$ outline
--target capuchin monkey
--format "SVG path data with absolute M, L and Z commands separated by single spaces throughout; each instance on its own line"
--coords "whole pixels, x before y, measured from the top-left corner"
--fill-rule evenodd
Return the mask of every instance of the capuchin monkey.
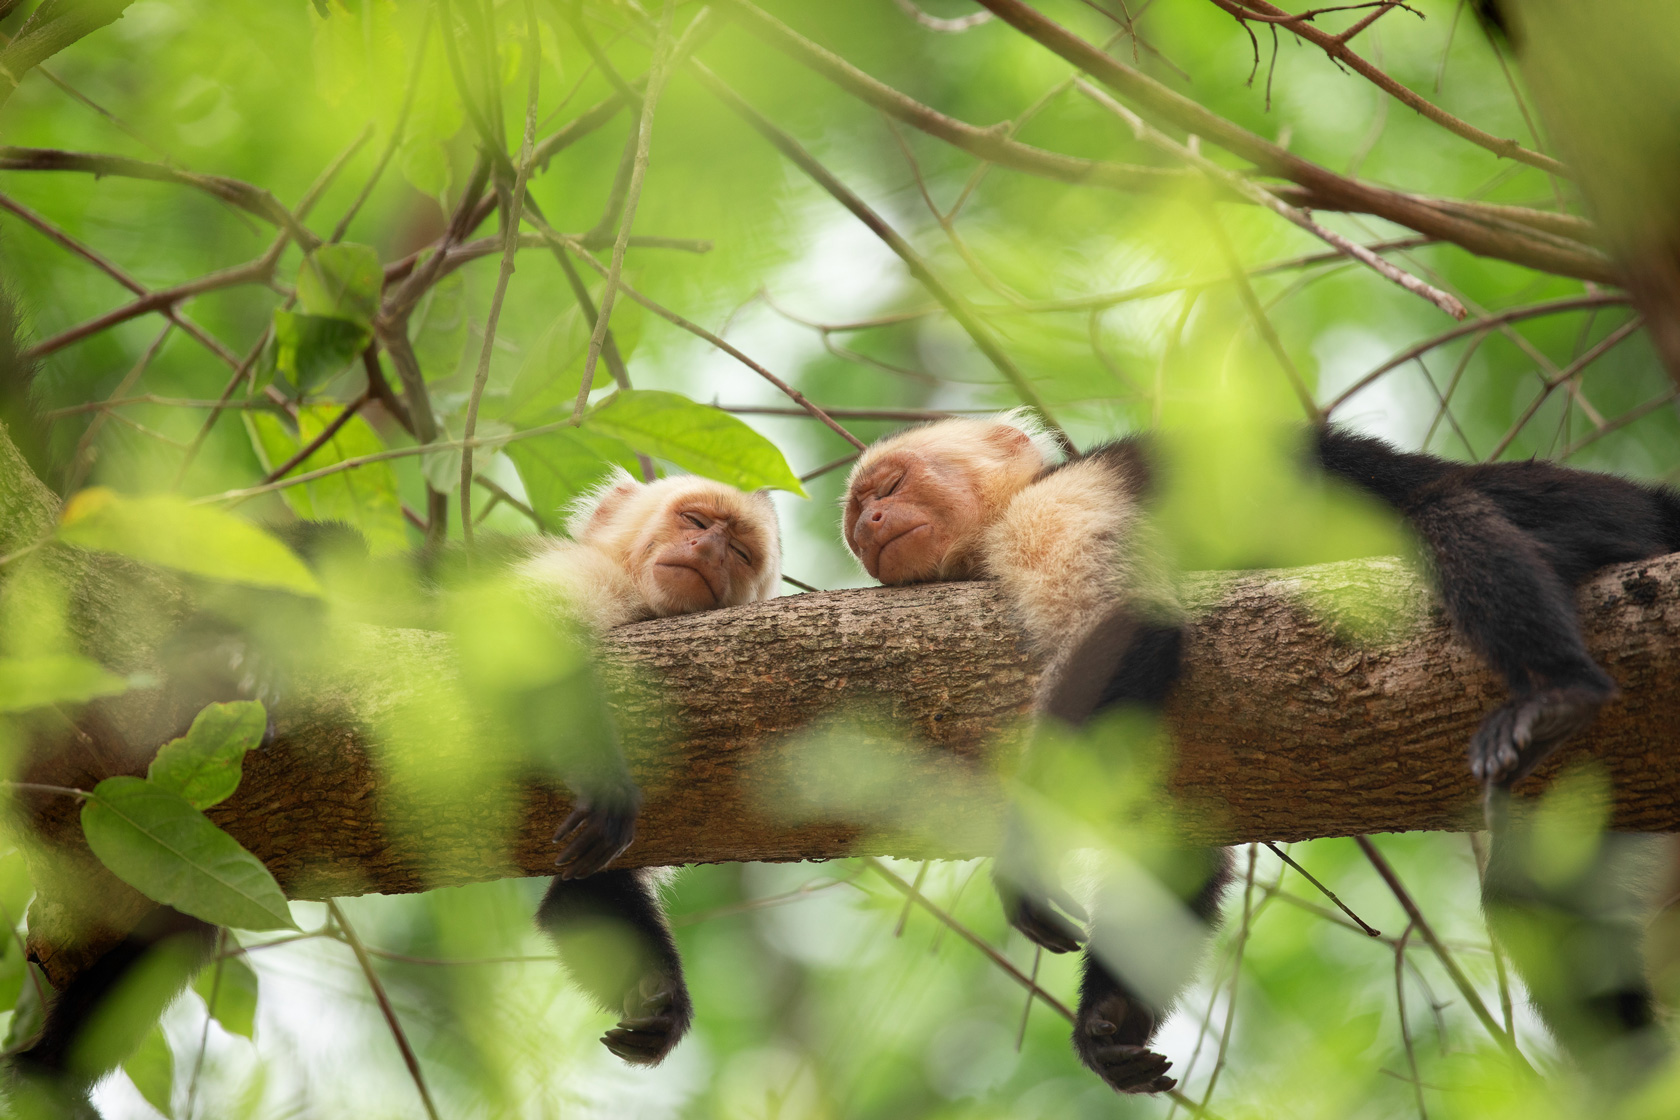
M 1596 568 L 1680 550 L 1680 496 L 1667 489 L 1535 461 L 1467 465 L 1394 449 L 1379 440 L 1323 426 L 1308 433 L 1309 468 L 1351 484 L 1404 519 L 1420 539 L 1453 627 L 1506 680 L 1510 699 L 1485 717 L 1469 744 L 1470 771 L 1489 790 L 1494 844 L 1482 896 L 1492 927 L 1530 936 L 1502 937 L 1528 983 L 1533 1002 L 1562 1044 L 1582 1062 L 1647 1069 L 1663 1048 L 1642 963 L 1640 916 L 1604 887 L 1606 867 L 1633 837 L 1608 836 L 1595 865 L 1569 884 L 1539 883 L 1527 868 L 1523 834 L 1504 823 L 1505 792 L 1588 724 L 1618 689 L 1586 650 L 1572 592 Z M 980 578 L 997 580 L 1047 667 L 1034 703 L 1037 715 L 1076 727 L 1117 706 L 1159 711 L 1180 672 L 1185 627 L 1147 540 L 1159 458 L 1146 436 L 1126 437 L 1064 463 L 1026 415 L 1016 412 L 993 419 L 950 419 L 890 436 L 869 447 L 852 470 L 842 519 L 845 542 L 870 574 L 885 584 Z M 1012 821 L 993 874 L 1011 924 L 1046 950 L 1067 953 L 1087 941 L 1073 1042 L 1082 1061 L 1119 1092 L 1158 1092 L 1174 1087 L 1167 1059 L 1147 1046 L 1196 964 L 1184 953 L 1166 978 L 1121 957 L 1104 927 L 1136 932 L 1138 908 L 1114 890 L 1100 891 L 1090 920 L 1048 880 L 1023 828 Z M 1229 873 L 1226 854 L 1189 848 L 1171 859 L 1163 883 L 1210 934 Z
M 478 569 L 502 570 L 532 605 L 568 633 L 580 629 L 596 637 L 627 623 L 746 604 L 773 597 L 779 585 L 781 560 L 778 520 L 769 496 L 688 475 L 643 484 L 619 469 L 571 509 L 567 539 L 543 536 L 486 542 Z M 574 809 L 556 831 L 559 870 L 536 915 L 578 986 L 600 1006 L 623 1016 L 601 1041 L 627 1063 L 655 1065 L 682 1039 L 693 1016 L 677 950 L 657 892 L 665 869 L 607 869 L 632 842 L 640 800 L 597 688 L 558 697 L 566 721 L 585 725 L 591 747 L 560 765 L 562 779 L 574 795 Z M 159 907 L 127 938 L 77 975 L 53 998 L 40 1034 L 12 1059 L 13 1089 L 66 1114 L 88 1114 L 86 1091 L 117 1065 L 213 952 L 215 927 L 167 907 Z M 284 702 L 284 680 L 264 678 L 262 640 L 229 620 L 205 616 L 181 624 L 163 674 L 180 726 L 124 748 L 145 755 L 184 731 L 203 703 L 236 698 Z M 22 360 L 15 307 L 0 291 L 0 421 L 42 478 L 51 477 L 50 440 L 33 397 L 34 370 Z M 315 568 L 367 562 L 367 542 L 355 529 L 339 523 L 295 522 L 270 529 Z M 445 554 L 413 556 L 417 578 L 447 595 L 453 559 Z M 556 697 L 519 697 L 533 735 L 555 734 Z M 114 994 L 120 996 L 135 1029 L 114 1037 L 99 1014 Z M 123 995 L 142 971 L 150 982 L 139 1003 Z M 109 728 L 112 741 L 133 737 Z
M 568 524 L 571 541 L 546 538 L 513 570 L 532 596 L 558 614 L 579 621 L 597 633 L 626 623 L 746 604 L 772 598 L 781 578 L 777 516 L 769 496 L 686 475 L 643 484 L 621 471 L 576 507 Z M 657 893 L 665 869 L 604 869 L 631 844 L 640 796 L 616 749 L 607 769 L 569 778 L 577 806 L 556 831 L 560 870 L 538 909 L 537 922 L 557 945 L 564 963 L 581 989 L 604 1009 L 624 1016 L 600 1041 L 626 1063 L 653 1065 L 663 1060 L 686 1033 L 693 1015 L 677 949 Z

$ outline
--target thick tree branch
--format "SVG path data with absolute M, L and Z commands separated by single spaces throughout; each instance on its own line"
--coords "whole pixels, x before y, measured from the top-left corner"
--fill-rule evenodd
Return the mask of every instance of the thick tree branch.
M 639 624 L 612 633 L 604 666 L 633 766 L 648 798 L 626 865 L 827 858 L 863 853 L 962 858 L 990 850 L 1002 795 L 986 759 L 1029 702 L 1036 671 L 998 591 L 985 582 L 806 594 L 726 611 Z M 1168 706 L 1178 756 L 1170 778 L 1190 834 L 1203 841 L 1289 840 L 1413 829 L 1474 829 L 1481 820 L 1464 753 L 1474 726 L 1504 696 L 1501 684 L 1446 627 L 1424 587 L 1395 560 L 1378 560 L 1196 580 L 1187 673 Z M 346 658 L 358 671 L 296 681 L 277 714 L 278 741 L 248 758 L 240 790 L 209 814 L 267 863 L 293 897 L 410 891 L 552 870 L 551 830 L 569 809 L 564 789 L 544 777 L 485 779 L 492 743 L 436 694 L 456 678 L 450 640 L 438 632 L 363 628 Z M 1624 689 L 1578 746 L 1522 787 L 1532 794 L 1568 762 L 1597 757 L 1614 783 L 1613 825 L 1636 830 L 1680 830 L 1680 767 L 1673 763 L 1680 690 L 1680 555 L 1609 570 L 1579 595 L 1590 646 Z M 63 564 L 80 565 L 94 617 L 137 627 L 116 608 L 149 591 L 119 564 L 87 554 L 61 553 Z M 811 809 L 808 794 L 834 786 L 836 751 L 847 779 L 879 780 L 881 797 L 864 811 Z M 143 772 L 150 741 L 130 756 L 78 756 L 70 773 L 32 779 L 82 787 L 111 771 Z M 25 796 L 36 827 L 68 845 L 80 845 L 71 799 Z M 424 719 L 426 741 L 463 748 L 420 769 L 380 731 Z M 50 494 L 23 485 L 0 490 L 12 525 L 39 523 Z M 129 694 L 135 727 L 185 719 L 144 694 Z M 1375 602 L 1389 606 L 1385 635 L 1361 643 L 1348 634 L 1369 631 Z M 118 922 L 122 906 L 107 886 L 91 903 L 101 919 Z M 0 480 L 20 466 L 0 439 Z M 44 914 L 37 952 L 54 930 Z

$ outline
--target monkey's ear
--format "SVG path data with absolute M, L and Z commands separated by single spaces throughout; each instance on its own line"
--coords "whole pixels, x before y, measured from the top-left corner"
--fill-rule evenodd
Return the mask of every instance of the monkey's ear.
M 604 481 L 595 489 L 582 496 L 571 506 L 566 524 L 567 533 L 575 540 L 582 541 L 612 523 L 642 489 L 644 485 L 621 467 L 614 467 Z
M 1038 415 L 1024 406 L 996 415 L 988 426 L 984 438 L 992 445 L 1010 455 L 1024 454 L 1031 448 L 1047 466 L 1060 458 L 1059 450 Z
M 1010 424 L 1000 422 L 987 428 L 985 436 L 988 442 L 1010 454 L 1022 453 L 1033 444 L 1033 439 L 1028 433 Z

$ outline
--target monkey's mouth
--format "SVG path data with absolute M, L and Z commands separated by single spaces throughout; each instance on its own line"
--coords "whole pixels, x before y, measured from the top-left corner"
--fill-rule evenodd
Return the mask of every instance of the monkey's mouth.
M 711 607 L 720 606 L 723 597 L 714 583 L 712 575 L 701 566 L 667 561 L 660 561 L 655 566 L 687 575 L 667 575 L 663 582 L 669 591 L 685 599 L 698 599 L 701 588 Z
M 929 522 L 922 522 L 913 525 L 895 534 L 879 545 L 875 552 L 874 563 L 876 578 L 886 582 L 888 577 L 882 574 L 885 570 L 888 551 L 895 545 L 920 532 L 931 529 Z M 915 579 L 919 573 L 911 571 L 898 574 L 896 581 Z

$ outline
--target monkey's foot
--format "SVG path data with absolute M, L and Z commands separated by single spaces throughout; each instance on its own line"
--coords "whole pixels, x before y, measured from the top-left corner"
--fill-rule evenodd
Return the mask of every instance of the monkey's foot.
M 996 886 L 1009 923 L 1035 944 L 1051 952 L 1064 953 L 1077 951 L 1084 940 L 1083 924 L 1088 920 L 1085 910 L 1064 893 L 1053 889 L 1041 898 L 1034 898 L 1005 884 L 1001 879 Z
M 1147 1046 L 1105 1042 L 1098 1038 L 1081 1038 L 1076 1033 L 1076 1048 L 1082 1061 L 1116 1091 L 1123 1093 L 1156 1093 L 1173 1089 L 1177 1083 L 1176 1079 L 1165 1074 L 1173 1063 L 1166 1057 L 1150 1050 Z
M 1102 970 L 1093 974 L 1093 962 L 1088 958 L 1085 989 L 1075 1020 L 1073 1044 L 1081 1060 L 1115 1090 L 1124 1093 L 1154 1093 L 1172 1089 L 1178 1082 L 1165 1074 L 1172 1062 L 1147 1047 L 1158 1017 L 1141 1001 L 1129 996 L 1119 982 Z
M 606 800 L 596 803 L 579 796 L 573 811 L 555 831 L 553 843 L 567 842 L 556 861 L 561 879 L 578 879 L 597 873 L 627 848 L 634 839 L 639 798 Z
M 1486 717 L 1473 738 L 1469 754 L 1473 775 L 1484 784 L 1508 786 L 1523 778 L 1565 742 L 1589 725 L 1609 695 L 1597 689 L 1577 688 L 1545 689 L 1507 704 Z
M 681 979 L 660 973 L 649 973 L 625 999 L 625 1018 L 599 1040 L 616 1056 L 628 1063 L 651 1066 L 660 1063 L 686 1034 L 692 1020 L 692 1007 L 687 990 Z

